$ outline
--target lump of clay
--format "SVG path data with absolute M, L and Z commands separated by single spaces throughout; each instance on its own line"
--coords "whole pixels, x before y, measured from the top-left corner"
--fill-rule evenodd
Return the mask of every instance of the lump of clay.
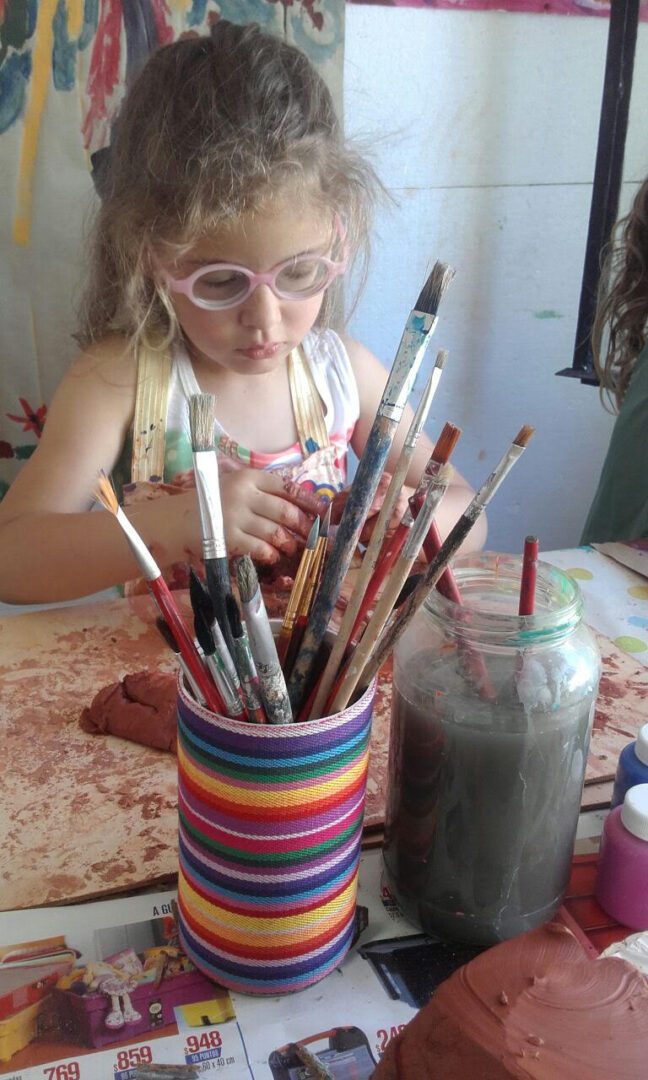
M 645 1076 L 648 1053 L 648 980 L 626 961 L 615 957 L 594 959 L 587 956 L 572 933 L 562 924 L 552 923 L 489 949 L 459 969 L 439 987 L 432 1000 L 389 1045 L 371 1080 L 505 1080 L 509 1077 L 538 1080 L 632 1080 Z
M 110 734 L 151 747 L 175 753 L 177 736 L 176 703 L 176 680 L 173 675 L 149 671 L 143 671 L 129 675 L 99 691 L 89 706 L 84 709 L 80 719 L 80 724 L 84 731 L 94 734 Z

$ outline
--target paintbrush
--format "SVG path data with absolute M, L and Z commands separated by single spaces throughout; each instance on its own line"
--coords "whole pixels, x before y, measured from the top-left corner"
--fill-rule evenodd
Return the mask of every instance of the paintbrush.
M 172 633 L 166 621 L 161 615 L 156 618 L 156 628 L 167 645 L 175 655 L 178 663 L 183 673 L 185 679 L 198 704 L 205 706 L 206 702 L 202 693 L 183 657 Z
M 189 414 L 194 470 L 201 524 L 202 542 L 202 551 L 208 590 L 212 601 L 215 617 L 226 642 L 231 650 L 230 630 L 227 618 L 225 599 L 231 592 L 231 588 L 220 493 L 218 463 L 214 442 L 215 398 L 212 394 L 201 393 L 192 395 L 189 400 Z
M 538 556 L 539 552 L 539 542 L 536 536 L 527 536 L 524 543 L 524 548 L 521 577 L 521 583 L 518 614 L 522 616 L 529 616 L 534 614 Z
M 233 657 L 238 670 L 246 709 L 250 721 L 256 723 L 266 723 L 267 721 L 260 694 L 260 684 L 252 656 L 246 631 L 241 620 L 238 605 L 233 595 L 229 595 L 226 602 L 234 651 Z
M 327 703 L 327 713 L 334 713 L 345 707 L 352 695 L 382 631 L 388 620 L 418 554 L 430 524 L 451 480 L 453 472 L 452 465 L 443 465 L 436 476 L 431 479 L 423 506 L 419 512 L 406 540 L 401 553 L 385 582 L 383 591 L 358 646 L 352 653 L 346 669 L 330 704 Z M 318 705 L 315 701 L 313 709 L 314 714 Z
M 359 640 L 362 624 L 373 605 L 385 579 L 393 567 L 401 552 L 430 483 L 437 474 L 441 466 L 447 464 L 461 435 L 461 429 L 450 423 L 446 423 L 436 443 L 415 491 L 408 501 L 408 506 L 392 537 L 384 542 L 372 577 L 367 587 L 350 636 L 350 642 L 352 646 Z M 432 521 L 430 529 L 435 527 Z M 443 581 L 444 575 L 438 585 Z
M 360 535 L 367 513 L 372 502 L 409 394 L 438 319 L 438 306 L 455 272 L 445 264 L 436 262 L 409 317 L 371 429 L 353 481 L 337 532 L 333 549 L 327 561 L 321 586 L 315 600 L 300 652 L 297 657 L 289 683 L 289 691 L 295 712 L 307 694 L 314 664 Z
M 120 506 L 109 478 L 101 471 L 95 496 L 104 508 L 111 512 L 122 529 L 133 554 L 161 613 L 169 626 L 179 649 L 193 677 L 210 709 L 219 711 L 221 704 L 220 697 L 203 666 L 194 644 L 168 587 L 157 564 L 148 548 Z
M 319 534 L 316 543 L 313 557 L 307 572 L 301 599 L 283 665 L 285 678 L 288 678 L 301 645 L 314 599 L 322 579 L 330 526 L 332 508 L 329 503 L 327 513 L 320 526 Z
M 293 584 L 277 641 L 277 650 L 282 666 L 284 665 L 292 633 L 310 568 L 314 557 L 320 526 L 320 519 L 317 515 L 313 522 L 304 548 Z
M 385 535 L 406 479 L 413 455 L 439 383 L 443 367 L 447 357 L 447 351 L 441 348 L 437 355 L 436 362 L 407 433 L 401 452 L 372 532 L 370 541 L 365 551 L 353 592 L 346 608 L 328 660 L 319 684 L 314 706 L 314 712 L 322 708 L 328 696 L 343 658 L 357 620 L 367 587 L 376 567 Z
M 475 495 L 446 538 L 433 562 L 429 564 L 420 583 L 382 633 L 368 662 L 358 681 L 363 685 L 368 684 L 385 661 L 412 618 L 424 602 L 446 567 L 464 541 L 507 475 L 523 453 L 534 432 L 534 427 L 524 425 L 495 468 Z
M 224 702 L 226 715 L 240 717 L 244 703 L 242 691 L 237 670 L 226 642 L 214 613 L 212 601 L 208 591 L 194 569 L 190 568 L 189 589 L 190 597 L 194 618 L 194 628 L 200 645 L 206 657 L 210 658 L 208 663 Z
M 214 628 L 219 625 L 215 622 L 210 625 L 202 611 L 194 613 L 194 627 L 197 639 L 207 667 L 223 700 L 224 706 L 223 713 L 231 718 L 246 719 L 246 711 L 242 692 L 237 678 L 237 685 L 234 685 L 227 672 L 222 653 L 215 638 Z
M 236 568 L 238 587 L 252 654 L 259 678 L 261 696 L 268 721 L 274 724 L 291 723 L 293 718 L 284 677 L 278 655 L 274 638 L 263 599 L 254 565 L 250 557 L 246 555 L 236 561 Z

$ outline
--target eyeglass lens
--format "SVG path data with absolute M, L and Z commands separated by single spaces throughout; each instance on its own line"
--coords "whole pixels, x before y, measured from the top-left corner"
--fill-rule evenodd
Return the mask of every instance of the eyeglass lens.
M 315 293 L 325 286 L 329 278 L 329 270 L 325 262 L 317 257 L 306 257 L 295 260 L 279 272 L 275 280 L 275 288 L 278 293 L 286 297 L 304 297 Z M 243 272 L 225 268 L 221 269 L 215 268 L 197 277 L 193 284 L 193 293 L 196 299 L 213 303 L 228 303 L 244 297 L 250 289 L 250 278 Z

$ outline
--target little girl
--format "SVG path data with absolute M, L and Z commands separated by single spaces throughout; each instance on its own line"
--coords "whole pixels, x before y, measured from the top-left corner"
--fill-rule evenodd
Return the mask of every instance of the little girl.
M 313 492 L 329 495 L 344 486 L 347 446 L 361 453 L 386 381 L 386 370 L 364 347 L 327 329 L 342 273 L 367 241 L 369 211 L 377 182 L 371 168 L 343 141 L 327 87 L 302 53 L 253 26 L 239 27 L 220 20 L 209 37 L 185 38 L 154 53 L 129 91 L 117 121 L 100 186 L 101 197 L 80 339 L 84 348 L 54 396 L 41 442 L 0 506 L 0 599 L 15 603 L 56 601 L 90 593 L 134 577 L 137 569 L 123 536 L 110 514 L 89 512 L 100 469 L 113 474 L 118 483 L 162 476 L 147 494 L 174 491 L 173 498 L 126 500 L 129 516 L 162 568 L 200 555 L 200 523 L 192 476 L 186 398 L 199 391 L 214 393 L 217 403 L 221 492 L 229 555 L 246 553 L 266 565 L 296 552 L 313 522 Z M 440 527 L 446 533 L 471 498 L 471 488 L 458 476 L 442 504 Z M 162 454 L 156 466 L 150 436 L 156 422 L 145 422 L 147 397 L 164 405 Z M 432 447 L 422 438 L 407 482 L 417 481 Z M 395 439 L 392 465 L 405 436 Z
M 636 193 L 631 212 L 615 227 L 620 229 L 618 243 L 613 243 L 602 276 L 607 288 L 601 295 L 593 335 L 593 351 L 602 389 L 614 398 L 618 413 L 596 493 L 583 532 L 582 543 L 622 540 L 628 541 L 648 537 L 648 349 L 646 335 L 648 316 L 648 178 Z M 606 332 L 608 336 L 606 349 L 601 346 Z

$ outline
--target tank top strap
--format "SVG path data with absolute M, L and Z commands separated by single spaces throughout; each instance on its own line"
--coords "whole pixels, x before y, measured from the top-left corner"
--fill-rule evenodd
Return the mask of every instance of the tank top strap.
M 141 343 L 138 349 L 136 395 L 135 401 L 131 463 L 131 482 L 162 480 L 164 473 L 167 410 L 171 365 L 171 357 L 168 351 L 161 352 Z
M 310 366 L 300 345 L 290 353 L 288 363 L 289 382 L 294 415 L 302 453 L 304 458 L 330 445 L 322 401 L 316 386 Z

